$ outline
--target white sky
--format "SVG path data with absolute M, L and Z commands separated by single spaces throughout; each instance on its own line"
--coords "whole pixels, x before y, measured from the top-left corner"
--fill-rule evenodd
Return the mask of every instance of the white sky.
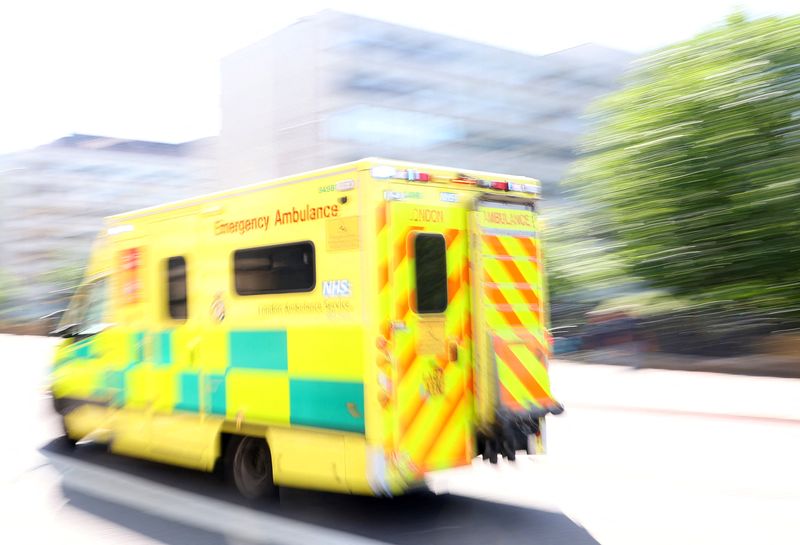
M 474 2 L 441 0 L 330 0 L 326 1 L 304 0 L 3 0 L 0 4 L 0 153 L 30 147 L 74 132 L 175 142 L 216 134 L 219 127 L 219 58 L 321 9 L 331 8 L 531 53 L 546 53 L 589 42 L 641 53 L 688 37 L 723 20 L 737 5 L 750 15 L 791 14 L 800 11 L 796 0 L 663 0 L 658 3 L 645 0 L 490 0 Z

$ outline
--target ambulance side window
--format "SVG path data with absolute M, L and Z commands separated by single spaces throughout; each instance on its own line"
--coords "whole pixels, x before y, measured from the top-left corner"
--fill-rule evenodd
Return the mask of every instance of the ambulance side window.
M 86 313 L 88 300 L 89 284 L 85 284 L 78 287 L 74 295 L 72 296 L 69 308 L 62 319 L 61 325 L 65 326 L 70 325 L 75 326 L 80 325 L 83 321 Z
M 416 312 L 421 314 L 428 313 L 440 313 L 446 310 L 448 301 L 447 286 L 446 248 L 445 239 L 441 234 L 425 233 L 420 233 L 415 236 L 414 244 L 415 264 Z
M 76 297 L 79 297 L 77 306 L 74 313 L 71 317 L 71 322 L 76 324 L 75 333 L 80 336 L 87 336 L 96 334 L 102 331 L 110 325 L 103 320 L 106 318 L 107 302 L 108 297 L 106 279 L 99 279 L 89 284 L 82 286 Z
M 168 309 L 169 315 L 172 319 L 181 320 L 185 320 L 188 314 L 186 266 L 185 258 L 181 256 L 172 257 L 167 260 L 167 287 Z
M 93 283 L 90 287 L 88 305 L 86 315 L 84 322 L 84 326 L 90 329 L 102 326 L 105 313 L 107 300 L 107 292 L 105 279 L 101 279 Z
M 314 246 L 310 241 L 238 250 L 234 252 L 234 272 L 236 292 L 240 295 L 250 295 L 313 291 L 316 283 Z

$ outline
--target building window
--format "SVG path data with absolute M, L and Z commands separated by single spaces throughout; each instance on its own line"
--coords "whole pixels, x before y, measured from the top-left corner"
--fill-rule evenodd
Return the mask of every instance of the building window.
M 252 295 L 276 293 L 304 292 L 313 290 L 315 286 L 315 255 L 313 243 L 304 242 L 237 250 L 234 254 L 234 271 L 236 292 L 240 295 Z
M 448 301 L 447 284 L 446 248 L 444 237 L 440 234 L 421 233 L 416 235 L 414 242 L 415 262 L 416 302 L 416 312 L 421 314 L 428 313 L 440 313 L 446 310 Z
M 446 116 L 367 105 L 361 105 L 337 111 L 330 114 L 326 122 L 327 137 L 336 140 L 348 141 L 368 145 L 384 145 L 401 146 L 413 149 L 426 150 L 431 147 L 461 141 L 465 135 L 460 120 Z
M 181 320 L 185 320 L 188 314 L 187 293 L 186 265 L 184 257 L 172 257 L 167 260 L 168 304 L 168 309 L 169 315 L 172 319 Z
M 380 74 L 361 72 L 350 74 L 344 81 L 342 87 L 347 90 L 364 91 L 370 93 L 377 93 L 393 95 L 404 95 L 412 93 L 420 89 L 420 84 L 411 81 L 398 78 L 391 78 Z

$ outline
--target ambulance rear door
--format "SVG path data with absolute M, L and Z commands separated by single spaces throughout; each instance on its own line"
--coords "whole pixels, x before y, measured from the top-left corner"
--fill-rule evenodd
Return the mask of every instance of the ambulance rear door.
M 528 448 L 528 438 L 540 435 L 542 419 L 547 413 L 559 413 L 562 407 L 552 398 L 547 367 L 546 312 L 546 292 L 534 199 L 488 194 L 476 199 L 470 218 L 470 255 L 472 279 L 472 312 L 477 422 L 482 435 L 479 448 L 492 459 L 499 453 L 513 459 L 515 451 Z
M 391 329 L 389 347 L 395 368 L 395 445 L 398 467 L 406 479 L 420 478 L 425 472 L 465 464 L 473 457 L 471 370 L 469 311 L 469 276 L 467 256 L 468 244 L 466 210 L 457 204 L 438 202 L 429 205 L 420 200 L 402 200 L 388 202 L 388 276 L 391 293 Z

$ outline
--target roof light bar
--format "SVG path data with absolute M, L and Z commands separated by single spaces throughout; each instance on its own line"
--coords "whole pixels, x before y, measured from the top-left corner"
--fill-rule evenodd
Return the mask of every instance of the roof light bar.
M 541 192 L 539 184 L 525 184 L 507 181 L 478 179 L 469 175 L 460 173 L 449 181 L 457 184 L 472 185 L 485 189 L 492 189 L 500 191 L 512 191 L 539 195 Z M 411 169 L 397 169 L 392 166 L 372 166 L 371 171 L 373 178 L 380 179 L 392 179 L 423 182 L 429 182 L 434 180 L 432 174 Z M 337 186 L 337 190 L 346 190 L 351 188 L 344 189 Z
M 380 179 L 395 179 L 411 181 L 418 181 L 427 182 L 432 180 L 433 176 L 429 173 L 419 171 L 410 169 L 399 169 L 389 166 L 376 166 L 371 168 L 371 174 L 373 178 Z
M 408 169 L 410 170 L 401 170 L 397 171 L 393 177 L 397 179 L 404 179 L 410 181 L 430 181 L 432 177 L 429 173 L 419 172 L 421 171 L 414 170 Z

